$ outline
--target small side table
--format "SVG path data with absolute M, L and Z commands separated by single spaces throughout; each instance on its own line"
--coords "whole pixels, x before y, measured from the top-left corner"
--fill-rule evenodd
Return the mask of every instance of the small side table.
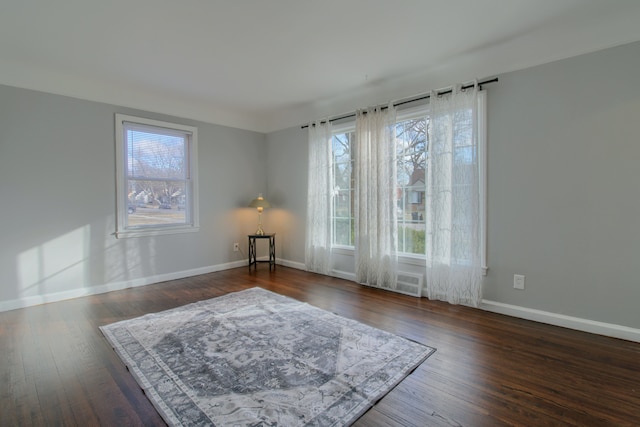
M 248 235 L 249 249 L 249 271 L 253 265 L 257 271 L 257 263 L 262 262 L 269 262 L 269 269 L 275 269 L 275 233 L 272 234 L 268 234 L 260 235 L 254 234 Z M 269 260 L 256 260 L 256 239 L 269 239 Z

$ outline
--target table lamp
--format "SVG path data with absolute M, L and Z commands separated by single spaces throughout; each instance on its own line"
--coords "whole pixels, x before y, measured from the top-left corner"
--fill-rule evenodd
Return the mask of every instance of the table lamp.
M 262 228 L 261 219 L 261 215 L 265 207 L 266 208 L 270 208 L 271 206 L 267 200 L 263 198 L 262 193 L 260 193 L 258 197 L 252 201 L 248 206 L 251 207 L 257 208 L 258 212 L 258 228 L 254 235 L 265 235 L 264 231 Z

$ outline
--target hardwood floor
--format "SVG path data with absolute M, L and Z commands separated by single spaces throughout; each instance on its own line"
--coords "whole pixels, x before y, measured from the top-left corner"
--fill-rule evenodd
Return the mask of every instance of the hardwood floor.
M 536 426 L 563 425 L 569 426 L 640 425 L 640 344 L 522 320 L 474 309 L 400 295 L 363 287 L 350 282 L 278 266 L 275 272 L 262 267 L 251 273 L 241 268 L 153 285 L 0 313 L 0 426 L 111 426 L 164 425 L 163 421 L 99 331 L 98 326 L 256 286 L 262 287 L 436 348 L 437 352 L 356 422 L 355 426 Z

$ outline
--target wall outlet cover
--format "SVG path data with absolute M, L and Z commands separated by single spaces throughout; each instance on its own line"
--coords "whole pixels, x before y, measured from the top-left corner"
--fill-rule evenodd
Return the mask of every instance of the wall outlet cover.
M 516 274 L 514 276 L 513 285 L 514 289 L 524 290 L 525 288 L 525 276 Z

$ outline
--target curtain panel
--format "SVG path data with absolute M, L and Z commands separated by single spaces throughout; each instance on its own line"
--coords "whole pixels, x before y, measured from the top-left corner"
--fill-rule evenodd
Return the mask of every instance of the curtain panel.
M 309 125 L 308 142 L 308 185 L 305 260 L 306 268 L 310 271 L 327 275 L 331 274 L 331 254 L 332 234 L 331 214 L 333 211 L 333 203 L 332 190 L 334 186 L 332 180 L 332 156 L 331 151 L 332 129 L 331 124 L 327 121 L 323 123 L 317 122 Z
M 428 298 L 442 300 L 455 304 L 478 306 L 482 297 L 481 235 L 480 212 L 480 157 L 478 141 L 478 86 L 462 91 L 458 86 L 450 94 L 442 95 L 432 92 L 430 99 L 430 122 L 428 134 L 427 190 L 426 235 L 426 285 Z
M 356 230 L 355 238 L 356 274 L 357 282 L 371 286 L 395 290 L 397 281 L 397 219 L 395 190 L 397 186 L 395 136 L 396 109 L 392 104 L 387 108 L 371 108 L 356 112 L 355 153 L 355 196 Z

